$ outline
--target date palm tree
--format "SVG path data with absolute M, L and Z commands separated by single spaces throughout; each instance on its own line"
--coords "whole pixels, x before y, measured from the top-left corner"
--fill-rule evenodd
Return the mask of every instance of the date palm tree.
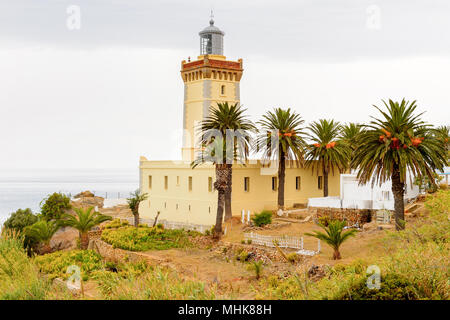
M 359 139 L 363 130 L 363 126 L 361 124 L 355 123 L 350 123 L 352 122 L 342 125 L 341 136 L 340 138 L 342 142 L 346 143 L 349 148 L 351 153 L 349 161 L 350 164 L 350 162 L 358 145 Z
M 140 218 L 139 217 L 139 206 L 141 202 L 147 200 L 148 198 L 148 194 L 146 193 L 141 194 L 139 189 L 138 189 L 132 193 L 130 193 L 130 197 L 127 200 L 128 205 L 134 217 L 134 226 L 137 228 L 139 225 Z
M 272 111 L 268 111 L 258 123 L 261 125 L 261 132 L 258 137 L 256 145 L 258 150 L 262 150 L 264 159 L 267 160 L 274 158 L 278 160 L 278 208 L 284 210 L 285 190 L 285 180 L 286 160 L 290 160 L 291 164 L 295 163 L 298 166 L 303 163 L 303 157 L 305 149 L 305 142 L 303 138 L 304 133 L 302 126 L 304 122 L 298 114 L 290 109 L 284 110 L 280 108 L 276 108 Z M 272 135 L 277 133 L 278 139 L 274 140 Z M 277 141 L 275 146 L 272 146 L 273 141 Z
M 334 220 L 328 223 L 328 226 L 326 226 L 319 224 L 325 231 L 325 233 L 318 231 L 312 231 L 315 233 L 305 233 L 305 235 L 314 237 L 321 240 L 325 242 L 333 248 L 333 259 L 336 260 L 341 259 L 341 255 L 339 250 L 344 241 L 348 240 L 351 237 L 356 235 L 357 231 L 356 229 L 350 229 L 347 231 L 343 232 L 344 228 L 346 224 L 345 221 Z
M 50 246 L 50 241 L 53 236 L 59 228 L 59 224 L 53 220 L 40 220 L 31 225 L 24 228 L 25 235 L 39 243 L 41 247 L 39 251 L 41 254 L 50 253 L 52 250 Z
M 211 106 L 209 110 L 209 114 L 200 124 L 198 130 L 200 130 L 200 144 L 202 148 L 197 157 L 191 164 L 192 168 L 204 163 L 213 163 L 215 166 L 216 180 L 213 187 L 218 191 L 218 197 L 216 221 L 214 232 L 214 237 L 219 239 L 222 233 L 222 225 L 224 206 L 226 211 L 225 220 L 231 219 L 232 214 L 231 209 L 232 164 L 237 161 L 244 164 L 248 157 L 250 146 L 249 132 L 256 129 L 254 125 L 245 114 L 245 110 L 238 103 L 230 105 L 226 102 L 224 103 L 218 103 L 216 107 Z M 230 133 L 234 133 L 234 137 L 230 137 Z
M 320 119 L 320 120 L 312 123 L 308 128 L 310 132 L 309 137 L 313 143 L 308 146 L 308 150 L 306 154 L 306 167 L 311 167 L 314 173 L 315 168 L 318 176 L 321 171 L 323 178 L 323 193 L 324 197 L 327 197 L 329 192 L 328 187 L 328 178 L 330 173 L 334 174 L 335 168 L 342 172 L 348 168 L 348 164 L 351 153 L 350 147 L 344 142 L 340 140 L 341 129 L 342 129 L 341 125 L 333 120 Z
M 358 168 L 359 184 L 366 184 L 371 180 L 373 185 L 377 182 L 381 184 L 390 179 L 392 183 L 392 190 L 394 197 L 396 230 L 404 229 L 404 199 L 405 185 L 408 170 L 415 177 L 428 177 L 434 184 L 434 176 L 435 170 L 442 170 L 447 162 L 446 152 L 444 144 L 441 139 L 436 139 L 431 125 L 427 124 L 420 118 L 424 113 L 416 114 L 416 101 L 410 102 L 403 99 L 400 103 L 389 100 L 387 104 L 383 99 L 384 109 L 374 106 L 381 114 L 380 118 L 374 118 L 369 124 L 365 125 L 366 130 L 361 136 L 352 164 L 353 168 Z
M 90 207 L 86 209 L 78 208 L 74 208 L 75 215 L 68 214 L 64 214 L 61 221 L 62 225 L 73 227 L 79 231 L 80 243 L 81 249 L 84 250 L 88 248 L 89 241 L 89 237 L 88 232 L 94 227 L 106 221 L 112 220 L 111 216 L 104 215 L 98 212 L 93 211 L 93 207 Z

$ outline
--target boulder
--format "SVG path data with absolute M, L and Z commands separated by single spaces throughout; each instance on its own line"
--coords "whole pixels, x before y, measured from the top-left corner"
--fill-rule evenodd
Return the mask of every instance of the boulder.
M 371 221 L 373 222 L 363 224 L 362 229 L 363 231 L 367 231 L 376 230 L 377 228 L 377 222 L 375 221 Z
M 74 196 L 75 199 L 84 198 L 88 198 L 95 197 L 95 196 L 92 192 L 88 191 L 84 191 Z

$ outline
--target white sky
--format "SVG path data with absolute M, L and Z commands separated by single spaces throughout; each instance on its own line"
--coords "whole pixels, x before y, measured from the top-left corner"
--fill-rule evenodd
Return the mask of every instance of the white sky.
M 450 2 L 443 0 L 405 1 L 320 1 L 209 1 L 79 0 L 66 1 L 0 0 L 0 168 L 128 168 L 137 167 L 140 154 L 152 159 L 175 159 L 180 157 L 183 96 L 183 85 L 179 72 L 181 60 L 199 55 L 198 32 L 208 24 L 210 8 L 214 9 L 216 25 L 225 31 L 225 53 L 229 59 L 243 58 L 245 71 L 241 83 L 241 102 L 256 121 L 265 111 L 276 106 L 294 108 L 308 122 L 324 117 L 344 121 L 365 122 L 376 112 L 372 106 L 387 98 L 417 100 L 421 111 L 426 111 L 424 118 L 435 125 L 449 124 L 450 86 Z M 68 5 L 78 5 L 81 10 L 81 29 L 69 31 L 66 24 Z M 371 5 L 379 9 L 379 29 L 367 28 L 367 21 L 374 17 Z

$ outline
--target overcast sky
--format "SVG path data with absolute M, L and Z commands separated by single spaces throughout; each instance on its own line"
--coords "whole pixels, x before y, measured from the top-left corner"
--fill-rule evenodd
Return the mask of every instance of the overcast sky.
M 252 0 L 205 1 L 95 0 L 0 0 L 0 169 L 15 168 L 137 168 L 140 154 L 152 159 L 175 159 L 180 157 L 183 98 L 183 84 L 179 73 L 181 60 L 199 55 L 198 32 L 208 25 L 210 10 L 214 10 L 216 25 L 225 31 L 225 55 L 230 59 L 243 58 L 245 71 L 241 83 L 241 103 L 246 107 L 253 120 L 257 120 L 265 111 L 276 106 L 294 108 L 308 122 L 326 117 L 342 121 L 364 122 L 376 113 L 371 104 L 381 104 L 381 99 L 416 99 L 425 119 L 436 125 L 450 124 L 450 0 L 388 0 L 382 1 L 348 0 L 270 1 Z M 79 29 L 77 15 L 78 8 L 80 12 Z

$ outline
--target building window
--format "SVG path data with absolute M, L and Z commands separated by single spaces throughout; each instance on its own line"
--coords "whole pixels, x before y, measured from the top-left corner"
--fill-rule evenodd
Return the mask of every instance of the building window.
M 152 187 L 152 176 L 149 176 L 148 179 L 148 186 L 150 190 Z
M 164 187 L 167 191 L 168 187 L 168 176 L 165 176 L 164 179 Z
M 177 211 L 179 207 L 177 203 L 176 205 L 176 209 Z
M 189 176 L 188 181 L 188 190 L 191 191 L 192 191 L 192 188 L 193 180 L 192 176 Z
M 296 178 L 296 190 L 300 190 L 301 188 L 301 178 L 302 177 L 298 176 Z
M 221 88 L 221 95 L 225 95 L 225 85 L 222 85 Z
M 272 190 L 275 191 L 277 190 L 277 177 L 272 177 Z
M 191 211 L 191 205 L 189 205 L 188 208 L 189 211 Z
M 208 191 L 211 192 L 213 191 L 213 181 L 212 177 L 208 177 Z
M 322 176 L 318 176 L 318 189 L 322 189 L 323 187 L 323 178 Z
M 177 183 L 177 186 L 181 185 L 180 184 L 180 178 L 181 177 L 177 176 L 177 181 L 176 179 Z
M 250 184 L 250 180 L 249 180 L 250 178 L 248 177 L 244 177 L 244 190 L 245 192 L 249 192 Z

